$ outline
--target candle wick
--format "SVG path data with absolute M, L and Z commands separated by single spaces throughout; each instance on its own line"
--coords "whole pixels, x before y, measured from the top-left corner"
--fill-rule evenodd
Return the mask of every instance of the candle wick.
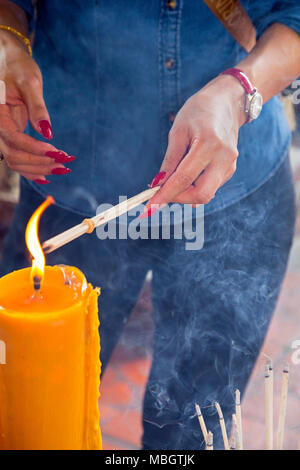
M 39 291 L 41 286 L 41 277 L 37 275 L 36 274 L 33 278 L 34 289 L 35 291 Z

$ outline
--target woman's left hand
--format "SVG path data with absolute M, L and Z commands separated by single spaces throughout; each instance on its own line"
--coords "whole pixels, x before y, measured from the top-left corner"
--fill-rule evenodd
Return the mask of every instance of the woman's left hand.
M 145 215 L 151 215 L 158 208 L 170 202 L 189 204 L 195 206 L 199 204 L 206 204 L 212 199 L 219 188 L 232 177 L 236 169 L 236 162 L 238 155 L 237 146 L 239 129 L 246 119 L 244 108 L 244 90 L 237 80 L 230 76 L 218 76 L 197 93 L 188 99 L 177 115 L 169 134 L 168 147 L 160 171 L 166 174 L 160 174 L 162 187 L 153 198 L 149 201 L 145 210 Z

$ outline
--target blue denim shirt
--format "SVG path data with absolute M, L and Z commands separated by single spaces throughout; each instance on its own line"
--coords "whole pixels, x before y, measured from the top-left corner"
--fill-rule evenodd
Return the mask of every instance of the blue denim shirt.
M 131 196 L 145 189 L 160 167 L 166 149 L 168 133 L 174 116 L 188 98 L 223 70 L 234 65 L 244 57 L 245 52 L 213 14 L 203 1 L 177 0 L 173 3 L 166 0 L 119 0 L 109 1 L 89 0 L 38 0 L 35 26 L 34 56 L 43 72 L 45 100 L 52 119 L 55 146 L 77 156 L 70 175 L 51 177 L 51 183 L 45 188 L 31 183 L 42 195 L 52 194 L 59 205 L 86 216 L 93 216 L 99 203 L 117 203 L 120 195 Z M 217 192 L 215 198 L 205 207 L 208 214 L 228 206 L 252 192 L 270 178 L 282 161 L 289 147 L 290 134 L 280 101 L 276 97 L 264 105 L 261 117 L 240 129 L 238 149 L 239 153 L 237 170 L 233 177 Z M 273 22 L 283 23 L 300 33 L 300 0 L 281 1 L 273 0 L 243 0 L 243 4 L 255 25 L 258 36 Z M 13 0 L 24 8 L 33 22 L 33 9 L 31 0 Z M 165 64 L 170 58 L 174 61 L 172 68 Z M 29 129 L 29 134 L 41 138 L 33 130 Z

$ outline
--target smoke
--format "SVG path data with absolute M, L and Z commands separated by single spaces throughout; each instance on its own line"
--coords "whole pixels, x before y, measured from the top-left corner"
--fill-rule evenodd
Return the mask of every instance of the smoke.
M 152 292 L 154 315 L 153 361 L 144 403 L 144 447 L 183 449 L 198 448 L 203 441 L 193 406 L 197 403 L 201 406 L 208 428 L 214 432 L 216 447 L 221 446 L 219 426 L 214 403 L 219 401 L 228 427 L 233 409 L 235 387 L 244 390 L 266 332 L 277 297 L 291 241 L 293 220 L 292 198 L 287 169 L 282 167 L 273 179 L 247 198 L 237 203 L 240 194 L 246 192 L 250 174 L 259 174 L 263 183 L 265 165 L 273 157 L 266 145 L 266 154 L 261 153 L 261 141 L 268 142 L 278 131 L 278 123 L 272 116 L 280 112 L 279 105 L 275 105 L 264 117 L 270 118 L 269 127 L 264 130 L 256 122 L 241 131 L 241 148 L 249 144 L 248 154 L 240 152 L 238 167 L 244 162 L 244 171 L 217 194 L 215 201 L 221 201 L 225 207 L 235 194 L 234 204 L 206 217 L 204 247 L 199 251 L 186 250 L 182 240 L 98 240 L 95 234 L 85 236 L 47 256 L 47 263 L 75 265 L 87 275 L 88 281 L 103 288 L 99 303 L 101 346 L 101 359 L 105 368 L 136 303 L 149 270 L 153 271 Z M 176 31 L 181 42 L 173 52 L 177 54 L 183 50 L 178 77 L 179 99 L 176 90 L 163 85 L 163 64 L 159 66 L 158 59 L 165 55 L 161 44 L 168 34 L 158 39 L 157 2 L 124 2 L 112 9 L 110 2 L 102 2 L 102 6 L 87 6 L 85 2 L 63 2 L 64 15 L 57 14 L 62 2 L 39 2 L 38 20 L 39 24 L 35 43 L 36 55 L 44 77 L 46 101 L 54 127 L 54 145 L 78 157 L 72 165 L 73 178 L 53 178 L 49 187 L 58 203 L 56 209 L 51 208 L 41 223 L 41 241 L 82 221 L 82 215 L 93 216 L 99 203 L 117 203 L 120 195 L 132 196 L 145 188 L 159 168 L 167 145 L 168 113 L 178 111 L 185 100 L 223 69 L 235 64 L 244 54 L 237 43 L 219 26 L 217 38 L 209 22 L 203 24 L 201 13 L 190 18 L 188 27 Z M 142 322 L 153 314 L 147 303 L 139 312 L 140 328 L 132 329 L 132 351 L 139 350 L 152 357 L 152 341 L 146 335 L 147 328 L 152 329 L 151 323 Z M 252 17 L 257 14 L 262 31 L 270 2 L 244 2 Z M 0 49 L 0 80 L 5 69 L 4 48 Z M 203 8 L 202 2 L 194 2 L 196 8 Z M 166 17 L 161 14 L 159 28 Z M 30 192 L 26 197 L 35 203 Z M 165 102 L 161 94 L 165 91 L 167 98 Z M 185 26 L 188 17 L 182 14 Z M 259 162 L 253 155 L 260 155 Z

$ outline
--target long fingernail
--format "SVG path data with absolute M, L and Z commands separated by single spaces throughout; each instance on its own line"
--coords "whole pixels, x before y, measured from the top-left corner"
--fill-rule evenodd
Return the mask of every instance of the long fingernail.
M 163 171 L 161 172 L 160 172 L 155 176 L 150 184 L 150 188 L 154 188 L 155 187 L 165 178 L 167 172 Z
M 69 163 L 75 160 L 77 158 L 74 156 L 65 155 L 63 156 L 58 156 L 55 158 L 55 162 L 58 163 Z
M 138 219 L 143 219 L 151 216 L 159 210 L 161 208 L 157 205 L 152 205 L 151 207 L 147 209 L 144 213 L 139 216 Z
M 53 133 L 52 128 L 48 120 L 40 120 L 38 124 L 39 124 L 40 130 L 42 134 L 46 139 L 51 140 L 53 137 Z
M 56 163 L 68 163 L 73 161 L 77 158 L 75 156 L 71 156 L 61 151 L 49 151 L 45 152 L 46 157 L 47 156 L 54 159 Z
M 67 174 L 71 172 L 71 169 L 67 168 L 63 168 L 57 167 L 59 168 L 54 168 L 51 172 L 51 174 L 56 175 L 62 175 Z
M 51 182 L 49 181 L 45 179 L 46 180 L 39 179 L 35 179 L 34 182 L 41 185 L 49 184 Z
M 67 154 L 61 151 L 47 151 L 46 153 L 45 151 L 45 156 L 49 156 L 48 157 L 56 159 L 56 158 L 65 157 L 67 156 Z

